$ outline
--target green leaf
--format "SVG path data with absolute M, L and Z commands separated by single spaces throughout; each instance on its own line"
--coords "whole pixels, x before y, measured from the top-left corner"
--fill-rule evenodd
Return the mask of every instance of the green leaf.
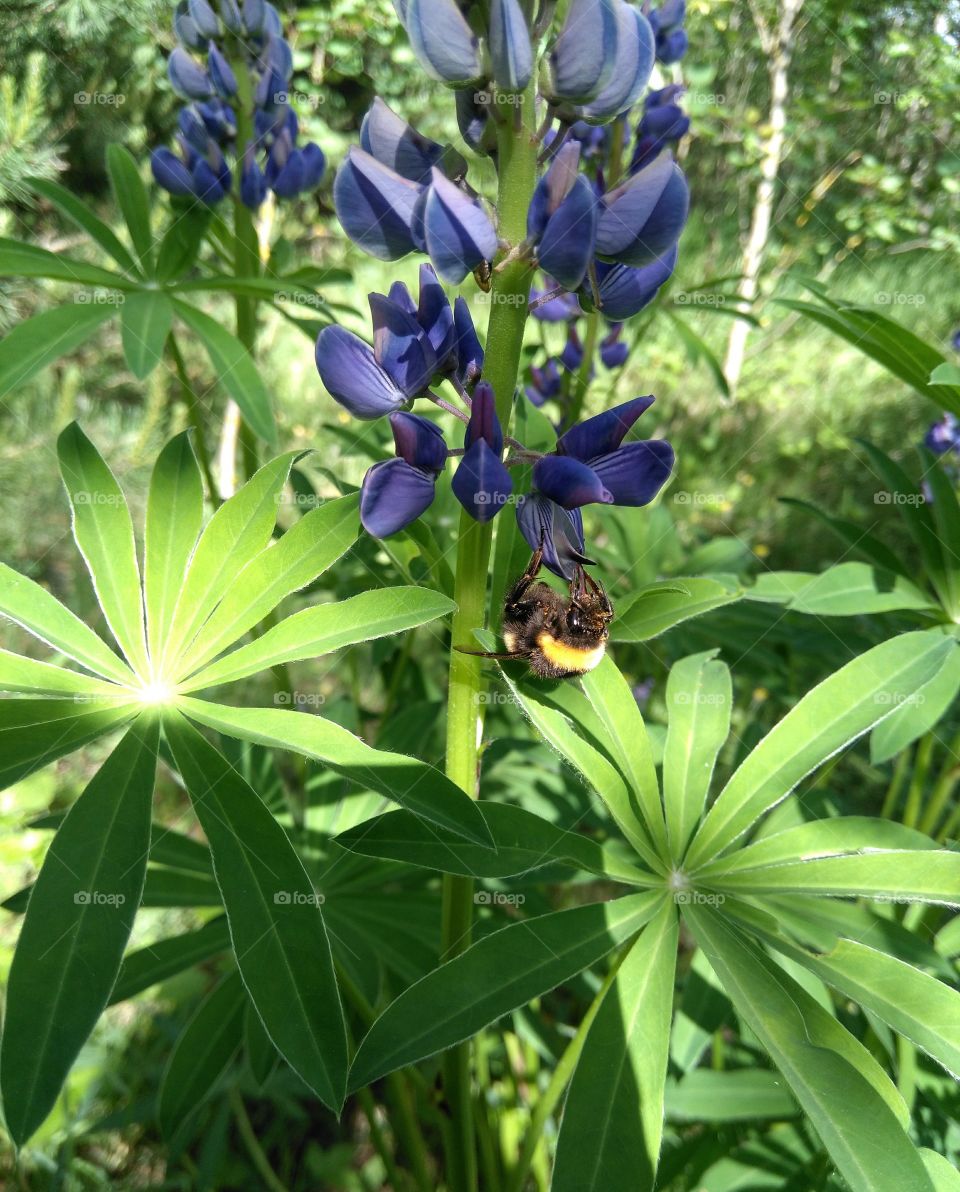
M 578 831 L 565 830 L 515 805 L 481 801 L 476 804 L 483 816 L 496 850 L 466 842 L 404 810 L 396 810 L 363 822 L 335 837 L 337 844 L 359 854 L 402 862 L 444 872 L 482 878 L 502 878 L 530 873 L 542 867 L 559 863 L 624 882 L 644 884 L 656 881 Z
M 941 462 L 931 451 L 921 447 L 920 455 L 923 465 L 923 476 L 930 490 L 934 525 L 942 550 L 944 562 L 943 583 L 946 609 L 952 620 L 956 621 L 960 615 L 960 509 L 954 484 Z
M 730 389 L 722 365 L 708 344 L 668 305 L 662 308 L 671 320 L 686 350 L 688 358 L 694 366 L 702 359 L 710 372 L 718 389 L 724 398 L 730 399 Z
M 0 700 L 0 791 L 56 759 L 99 737 L 134 717 L 140 708 L 136 705 L 84 697 L 81 703 L 75 697 L 67 699 L 40 698 Z
M 174 307 L 177 314 L 203 343 L 218 379 L 236 403 L 249 427 L 270 445 L 276 443 L 276 429 L 270 395 L 253 359 L 241 341 L 219 324 L 216 320 L 183 301 L 174 299 Z
M 152 265 L 153 245 L 148 194 L 139 173 L 135 159 L 125 147 L 119 144 L 112 144 L 107 147 L 106 155 L 107 169 L 114 195 L 122 214 L 135 249 L 147 275 L 151 275 Z
M 704 578 L 683 578 L 656 585 L 641 592 L 618 609 L 610 631 L 611 641 L 640 642 L 659 636 L 679 623 L 740 599 L 743 593 L 737 588 L 717 580 Z
M 331 769 L 352 779 L 360 789 L 377 791 L 417 814 L 465 839 L 490 847 L 492 843 L 485 822 L 474 801 L 441 772 L 413 757 L 374 749 L 339 725 L 312 714 L 278 709 L 252 708 L 235 708 L 185 697 L 180 700 L 180 707 L 191 719 L 230 736 L 275 748 L 289 749 L 317 759 Z
M 136 283 L 122 275 L 76 259 L 29 244 L 0 237 L 0 277 L 42 278 L 63 281 L 82 286 L 105 287 L 121 291 L 138 289 Z M 90 301 L 92 296 L 84 294 L 74 299 L 79 302 Z
M 190 432 L 186 430 L 168 442 L 158 457 L 151 476 L 146 517 L 144 561 L 144 590 L 149 648 L 154 667 L 162 658 L 166 639 L 203 521 L 203 486 L 198 465 L 191 445 Z
M 662 906 L 663 893 L 651 892 L 556 912 L 511 924 L 487 936 L 404 991 L 375 1022 L 359 1047 L 350 1070 L 350 1088 L 362 1088 L 384 1075 L 451 1047 L 592 965 L 643 927 Z
M 858 562 L 848 562 L 832 566 L 820 574 L 797 572 L 769 572 L 760 576 L 753 587 L 746 589 L 745 597 L 783 602 L 789 610 L 820 616 L 848 616 L 872 614 L 901 610 L 937 611 L 938 606 L 934 599 L 904 577 L 879 570 L 870 564 Z
M 197 632 L 229 589 L 244 566 L 265 548 L 270 541 L 276 521 L 280 495 L 296 453 L 289 452 L 270 461 L 258 470 L 252 478 L 218 508 L 203 531 L 190 562 L 163 650 L 161 669 L 165 674 L 191 643 Z
M 134 683 L 136 678 L 125 662 L 120 659 L 95 632 L 65 607 L 49 591 L 0 562 L 0 612 L 46 644 L 68 656 L 95 673 L 124 685 Z
M 346 1033 L 328 940 L 317 895 L 287 835 L 254 792 L 227 760 L 178 714 L 165 719 L 165 734 L 213 854 L 215 874 L 222 892 L 238 966 L 251 999 L 274 1045 L 326 1106 L 339 1113 L 343 1100 L 347 1066 Z
M 934 1192 L 960 1192 L 960 1171 L 947 1159 L 936 1152 L 926 1148 L 920 1148 L 920 1153 L 932 1183 Z
M 960 688 L 960 649 L 955 649 L 946 656 L 938 672 L 911 697 L 899 704 L 894 711 L 873 730 L 870 740 L 870 758 L 872 763 L 878 765 L 894 757 L 935 726 L 953 705 Z
M 351 547 L 359 532 L 358 495 L 351 495 L 331 501 L 309 512 L 245 566 L 179 661 L 178 672 L 186 676 L 209 661 L 257 624 L 287 596 L 313 582 Z
M 874 1014 L 941 1064 L 955 1079 L 960 1078 L 960 993 L 933 977 L 883 952 L 856 941 L 841 939 L 830 953 L 821 956 L 807 951 L 779 937 L 770 940 L 773 946 L 817 975 L 824 981 Z
M 511 690 L 538 732 L 583 778 L 600 797 L 628 841 L 653 868 L 659 871 L 664 867 L 647 838 L 643 814 L 634 793 L 628 787 L 618 770 L 606 756 L 582 737 L 566 715 L 552 707 L 535 693 L 532 683 L 518 682 L 513 676 L 522 668 L 509 664 L 500 667 Z
M 895 1112 L 890 1100 L 897 1095 L 891 1085 L 885 1098 L 874 1081 L 890 1082 L 868 1052 L 794 981 L 714 913 L 700 906 L 687 906 L 684 913 L 740 1015 L 771 1056 L 813 1124 L 835 1164 L 854 1192 L 875 1192 L 880 1188 L 897 1188 L 899 1192 L 932 1192 L 922 1161 L 904 1131 L 908 1115 Z M 865 1074 L 873 1070 L 874 1082 Z
M 30 187 L 57 207 L 59 211 L 84 231 L 127 272 L 137 275 L 139 271 L 133 257 L 109 226 L 98 218 L 91 209 L 66 188 L 51 180 L 40 178 L 31 178 L 27 180 Z
M 145 290 L 126 296 L 120 309 L 122 341 L 125 359 L 130 369 L 139 380 L 145 379 L 162 360 L 165 344 L 173 321 L 173 304 L 165 292 Z
M 946 362 L 937 365 L 930 374 L 929 383 L 931 384 L 950 385 L 960 387 L 960 368 L 955 364 Z
M 834 818 L 810 821 L 761 838 L 707 865 L 699 872 L 712 878 L 735 872 L 794 861 L 806 861 L 818 857 L 859 852 L 870 849 L 889 850 L 901 849 L 933 850 L 939 846 L 925 834 L 895 822 L 868 816 L 839 816 Z
M 110 997 L 110 1005 L 126 1000 L 184 970 L 212 958 L 230 947 L 230 940 L 226 916 L 219 915 L 199 929 L 161 940 L 126 955 Z
M 124 495 L 112 472 L 75 421 L 62 431 L 57 442 L 61 474 L 71 503 L 74 537 L 87 565 L 100 605 L 116 640 L 133 669 L 141 679 L 149 674 L 146 645 L 141 584 L 132 522 Z
M 165 232 L 159 248 L 155 273 L 159 282 L 164 283 L 180 279 L 195 263 L 211 218 L 211 210 L 207 206 L 194 204 L 186 210 L 174 212 L 172 221 Z M 184 287 L 177 286 L 178 291 Z
M 598 667 L 582 676 L 581 681 L 583 689 L 595 711 L 605 725 L 613 756 L 636 796 L 642 810 L 646 828 L 663 852 L 666 848 L 666 831 L 658 781 L 649 736 L 635 697 L 629 685 L 611 658 L 605 657 Z
M 691 1072 L 681 1081 L 668 1084 L 666 1090 L 666 1115 L 668 1120 L 686 1122 L 717 1122 L 752 1121 L 768 1119 L 781 1120 L 795 1116 L 799 1111 L 796 1101 L 784 1085 L 783 1078 L 777 1073 L 758 1068 L 751 1068 L 723 1071 L 701 1068 Z
M 789 794 L 803 777 L 888 715 L 935 674 L 953 644 L 943 634 L 914 632 L 896 637 L 861 654 L 807 693 L 778 723 L 740 765 L 717 798 L 693 840 L 687 860 L 688 867 L 694 869 L 733 843 L 764 813 Z
M 100 325 L 116 313 L 116 306 L 105 303 L 87 304 L 80 302 L 71 302 L 44 312 L 16 324 L 0 341 L 0 400 L 12 395 L 46 365 L 69 353 L 89 338 Z
M 58 696 L 88 696 L 102 699 L 117 695 L 117 687 L 113 684 L 72 670 L 42 662 L 0 649 L 0 691 L 11 693 L 16 692 Z
M 239 974 L 235 970 L 222 979 L 202 1001 L 177 1040 L 162 1077 L 157 1106 L 161 1131 L 167 1139 L 172 1139 L 178 1130 L 213 1092 L 238 1050 L 242 1035 L 243 1018 L 247 1003 Z
M 678 935 L 677 912 L 672 902 L 666 901 L 629 951 L 590 1028 L 565 1104 L 550 1192 L 647 1192 L 654 1186 L 660 1153 Z
M 7 1128 L 18 1147 L 32 1135 L 51 1110 L 70 1067 L 109 1000 L 141 896 L 149 850 L 150 814 L 159 727 L 154 717 L 140 717 L 72 807 L 51 844 L 31 896 L 10 971 L 0 1065 L 0 1073 Z
M 340 648 L 413 628 L 449 614 L 456 607 L 447 597 L 427 589 L 411 587 L 396 587 L 365 592 L 342 601 L 304 609 L 284 619 L 255 640 L 203 668 L 179 687 L 185 692 L 233 681 L 283 663 L 322 656 Z
M 904 562 L 880 540 L 857 524 L 831 515 L 814 503 L 795 498 L 780 497 L 781 503 L 791 508 L 795 508 L 815 517 L 830 528 L 839 539 L 851 550 L 865 556 L 867 560 L 883 570 L 902 575 L 906 574 Z
M 732 688 L 729 670 L 725 664 L 715 660 L 717 650 L 683 658 L 671 667 L 667 684 L 668 728 L 664 750 L 663 767 L 664 801 L 672 857 L 680 859 L 704 809 L 717 756 L 729 733 L 732 704 Z
M 710 884 L 726 890 L 755 893 L 807 893 L 842 897 L 861 896 L 899 902 L 928 902 L 954 906 L 960 905 L 960 853 L 936 850 L 890 850 L 816 858 L 768 865 L 761 868 L 727 873 L 709 880 Z

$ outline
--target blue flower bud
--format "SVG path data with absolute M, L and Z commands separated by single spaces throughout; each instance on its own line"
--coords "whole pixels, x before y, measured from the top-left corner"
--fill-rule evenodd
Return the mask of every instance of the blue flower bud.
M 283 164 L 276 167 L 270 181 L 270 185 L 277 197 L 288 199 L 296 197 L 304 187 L 306 175 L 305 165 L 301 151 L 297 149 L 292 149 L 286 154 Z
M 214 205 L 222 199 L 229 190 L 231 182 L 230 172 L 221 154 L 221 161 L 217 169 L 204 158 L 198 158 L 192 166 L 193 190 L 198 199 L 209 205 Z
M 689 207 L 689 192 L 684 176 L 668 154 L 664 153 L 625 182 L 603 196 L 597 230 L 596 249 L 598 255 L 634 267 L 642 266 L 662 255 L 677 242 L 687 218 Z
M 490 107 L 488 103 L 478 101 L 477 96 L 484 93 L 477 92 L 473 86 L 455 91 L 455 103 L 458 126 L 464 140 L 469 147 L 479 154 L 496 156 L 496 133 L 490 121 Z
M 265 13 L 263 25 L 263 31 L 267 36 L 283 38 L 283 28 L 281 19 L 277 10 L 272 3 L 268 2 L 264 4 Z
M 456 375 L 459 382 L 463 385 L 470 385 L 480 376 L 484 361 L 484 350 L 480 342 L 465 298 L 458 296 L 454 304 L 454 319 L 457 338 L 456 349 L 457 360 Z
M 208 99 L 212 94 L 212 87 L 208 75 L 182 47 L 176 46 L 172 52 L 168 61 L 168 76 L 173 89 L 183 98 L 190 100 Z
M 664 65 L 671 65 L 681 60 L 686 54 L 688 47 L 688 35 L 684 29 L 678 28 L 666 35 L 662 40 L 658 40 L 657 47 L 657 58 Z
M 198 108 L 193 105 L 187 105 L 182 108 L 178 115 L 178 127 L 184 140 L 198 153 L 205 153 L 210 139 L 210 134 Z
M 315 359 L 320 378 L 330 395 L 356 417 L 367 420 L 375 419 L 399 409 L 408 398 L 377 361 L 371 348 L 355 335 L 336 325 L 329 325 L 321 330 L 316 343 Z
M 244 31 L 244 25 L 239 7 L 236 0 L 219 0 L 220 17 L 225 27 L 235 35 L 242 35 Z
M 517 521 L 519 529 L 532 550 L 543 548 L 543 564 L 555 574 L 568 581 L 573 580 L 575 565 L 593 562 L 584 553 L 584 539 L 582 519 L 579 509 L 566 510 L 542 494 L 534 492 L 520 501 L 517 506 Z
M 463 86 L 477 79 L 480 74 L 480 64 L 476 38 L 455 0 L 406 0 L 402 17 L 414 52 L 429 76 L 455 86 Z
M 436 355 L 428 337 L 414 316 L 402 304 L 380 294 L 372 293 L 369 298 L 373 329 L 374 356 L 377 362 L 407 398 L 415 397 L 426 390 L 437 367 Z
M 302 187 L 303 192 L 311 192 L 318 186 L 324 175 L 326 163 L 325 156 L 319 146 L 313 142 L 309 142 L 303 146 L 301 153 L 304 169 L 304 177 Z
M 535 366 L 530 367 L 531 384 L 526 387 L 525 391 L 528 398 L 535 406 L 540 407 L 548 400 L 559 396 L 562 386 L 562 381 L 556 357 L 549 357 L 542 368 Z
M 410 414 L 397 412 L 390 416 L 398 458 L 377 463 L 367 472 L 361 488 L 360 509 L 361 522 L 368 533 L 380 538 L 389 537 L 415 520 L 427 509 L 434 499 L 436 479 L 445 465 L 447 450 L 439 429 L 426 419 Z
M 533 317 L 548 323 L 557 323 L 579 318 L 582 312 L 580 303 L 574 294 L 563 292 L 558 294 L 546 301 L 540 301 L 558 289 L 555 279 L 545 275 L 543 289 L 532 288 L 529 297 L 530 304 L 539 303 L 532 311 Z
M 413 250 L 415 245 L 411 229 L 414 216 L 414 209 L 422 189 L 380 163 L 369 154 L 353 145 L 336 174 L 333 190 L 334 203 L 340 223 L 351 240 L 371 255 L 382 260 L 398 259 Z
M 446 295 L 431 265 L 422 263 L 419 272 L 419 301 L 415 311 L 416 320 L 433 349 L 437 371 L 445 372 L 457 365 L 457 334 L 454 321 L 454 315 Z
M 187 0 L 180 0 L 177 7 L 173 20 L 174 33 L 181 45 L 196 51 L 205 51 L 207 44 L 207 39 L 200 31 L 189 13 Z
M 612 370 L 622 367 L 625 363 L 629 354 L 629 346 L 620 340 L 623 327 L 623 323 L 615 323 L 609 334 L 601 341 L 600 348 L 601 359 L 605 367 Z
M 925 446 L 936 455 L 940 456 L 960 449 L 960 424 L 954 415 L 947 411 L 940 420 L 932 424 L 928 430 L 924 439 Z
M 200 34 L 207 38 L 217 37 L 220 31 L 219 21 L 215 12 L 207 0 L 188 0 L 188 13 Z
M 434 168 L 423 210 L 423 238 L 426 250 L 440 277 L 448 283 L 457 284 L 482 262 L 492 260 L 497 248 L 497 237 L 493 225 L 481 205 Z
M 572 0 L 566 18 L 550 53 L 551 81 L 551 99 L 574 103 L 585 103 L 595 98 L 611 78 L 616 61 L 618 33 L 616 0 Z
M 153 151 L 151 155 L 151 170 L 156 183 L 170 193 L 176 195 L 193 195 L 193 181 L 189 168 L 169 149 L 164 147 Z
M 289 45 L 282 36 L 274 36 L 269 39 L 266 48 L 266 63 L 276 76 L 282 79 L 284 83 L 284 89 L 293 72 L 293 62 L 292 51 Z
M 629 5 L 625 0 L 615 0 L 617 27 L 616 57 L 613 71 L 608 82 L 596 97 L 575 109 L 579 118 L 590 123 L 606 123 L 632 107 L 649 81 L 655 59 L 655 44 L 653 31 L 643 14 Z
M 565 344 L 560 356 L 560 361 L 567 371 L 574 372 L 579 369 L 583 361 L 584 351 L 575 324 L 571 323 L 568 328 L 567 337 Z M 592 363 L 591 365 L 591 377 L 592 375 Z
M 517 0 L 490 0 L 488 24 L 488 46 L 493 69 L 493 76 L 498 88 L 507 91 L 518 92 L 524 90 L 529 82 L 533 68 L 533 52 L 526 18 Z
M 378 96 L 364 118 L 360 132 L 360 144 L 362 149 L 406 179 L 418 183 L 429 184 L 432 167 L 440 162 L 444 152 L 443 146 L 424 136 L 394 113 Z
M 539 264 L 562 285 L 572 291 L 582 283 L 594 253 L 598 215 L 595 191 L 585 177 L 578 172 L 580 145 L 571 141 L 560 149 L 546 173 L 537 186 L 528 212 L 527 235 L 534 245 Z
M 234 73 L 227 59 L 218 48 L 215 43 L 211 42 L 209 47 L 208 58 L 208 68 L 209 76 L 214 88 L 220 97 L 224 99 L 231 99 L 237 94 L 237 81 Z
M 266 180 L 260 167 L 255 160 L 253 142 L 248 142 L 243 157 L 240 185 L 240 197 L 245 206 L 254 211 L 258 210 L 266 195 L 267 187 Z
M 599 286 L 600 310 L 607 318 L 618 321 L 628 319 L 640 311 L 652 301 L 661 287 L 673 273 L 677 259 L 677 247 L 673 246 L 666 254 L 645 266 L 634 268 L 623 265 L 613 265 L 598 261 L 596 265 Z M 588 312 L 594 309 L 592 292 L 584 285 L 578 293 L 581 307 Z
M 243 0 L 243 25 L 248 34 L 256 36 L 264 32 L 266 17 L 266 6 L 263 0 Z
M 479 522 L 489 522 L 508 501 L 512 491 L 512 479 L 501 457 L 503 446 L 503 433 L 497 416 L 493 389 L 487 382 L 479 382 L 474 393 L 470 417 L 464 440 L 465 452 L 453 477 L 452 488 L 455 496 L 469 515 Z

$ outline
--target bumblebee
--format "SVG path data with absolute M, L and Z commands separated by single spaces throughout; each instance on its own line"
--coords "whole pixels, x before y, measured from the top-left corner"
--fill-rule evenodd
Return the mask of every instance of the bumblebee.
M 583 674 L 595 668 L 604 656 L 613 608 L 601 584 L 586 573 L 578 562 L 566 597 L 537 577 L 542 567 L 542 548 L 534 552 L 526 570 L 506 594 L 503 612 L 503 637 L 508 651 L 503 653 L 477 652 L 485 657 L 526 660 L 534 674 L 544 679 L 559 679 Z

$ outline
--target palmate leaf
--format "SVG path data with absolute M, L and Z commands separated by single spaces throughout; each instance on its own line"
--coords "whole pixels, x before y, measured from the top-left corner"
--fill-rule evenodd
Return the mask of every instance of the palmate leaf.
M 817 1130 L 838 1169 L 854 1192 L 871 1192 L 888 1187 L 909 1192 L 932 1192 L 933 1187 L 920 1154 L 905 1134 L 906 1106 L 898 1114 L 894 1109 L 898 1094 L 871 1056 L 795 982 L 715 912 L 701 906 L 687 906 L 684 911 L 698 942 L 705 951 L 741 1017 L 767 1049 Z M 889 1085 L 886 1098 L 878 1091 L 877 1078 Z M 865 1075 L 875 1066 L 873 1082 Z
M 661 635 L 674 626 L 684 621 L 741 599 L 742 593 L 738 587 L 715 579 L 699 577 L 674 579 L 653 585 L 643 590 L 618 608 L 616 616 L 610 627 L 611 641 L 640 642 Z
M 58 438 L 58 451 L 61 473 L 71 503 L 74 537 L 87 565 L 99 602 L 113 634 L 134 671 L 140 676 L 149 674 L 140 578 L 132 523 L 124 496 L 115 478 L 94 447 L 76 423 L 71 423 Z
M 7 1127 L 19 1146 L 37 1129 L 51 1109 L 68 1070 L 107 1003 L 141 897 L 149 852 L 151 802 L 157 751 L 158 721 L 149 714 L 140 717 L 71 809 L 51 845 L 30 899 L 10 973 L 0 1063 L 0 1076 Z
M 0 341 L 0 400 L 15 393 L 43 368 L 88 340 L 102 323 L 115 315 L 117 309 L 112 304 L 100 302 L 92 303 L 72 302 L 40 313 L 17 324 Z
M 171 1054 L 162 1078 L 157 1107 L 161 1130 L 167 1139 L 173 1139 L 177 1131 L 212 1093 L 240 1046 L 246 1001 L 243 985 L 238 972 L 232 972 L 222 979 L 202 1001 L 182 1032 Z
M 338 1113 L 343 1100 L 347 1066 L 346 1032 L 328 939 L 318 899 L 308 876 L 286 833 L 249 785 L 209 743 L 179 715 L 171 712 L 164 720 L 165 734 L 213 853 L 215 873 L 223 895 L 234 950 L 243 982 L 275 1046 L 324 1103 Z
M 129 368 L 138 379 L 144 380 L 162 360 L 165 345 L 173 320 L 173 305 L 167 294 L 152 289 L 126 295 L 121 308 L 121 332 L 124 355 Z
M 194 965 L 207 960 L 230 948 L 230 939 L 226 917 L 220 914 L 198 929 L 158 941 L 125 956 L 110 997 L 110 1005 L 125 1000 Z
M 651 892 L 547 914 L 507 926 L 484 938 L 404 991 L 375 1022 L 357 1050 L 350 1072 L 350 1088 L 361 1088 L 383 1075 L 462 1042 L 497 1019 L 574 976 L 603 957 L 641 929 L 662 907 L 663 893 Z M 491 973 L 498 974 L 495 983 L 488 980 Z
M 104 287 L 122 291 L 136 291 L 137 283 L 124 276 L 88 263 L 26 243 L 0 237 L 0 276 L 15 277 L 31 277 L 70 282 L 80 286 Z
M 665 900 L 629 951 L 590 1029 L 566 1099 L 551 1192 L 648 1192 L 654 1185 L 660 1151 L 678 939 L 677 911 L 671 900 Z
M 112 190 L 125 222 L 137 255 L 147 276 L 151 276 L 153 257 L 153 237 L 151 229 L 149 197 L 132 154 L 121 144 L 112 144 L 107 147 L 106 162 Z
M 913 697 L 904 701 L 872 731 L 870 739 L 870 756 L 872 764 L 880 764 L 894 757 L 936 725 L 952 706 L 960 689 L 960 649 L 955 649 L 947 654 L 940 668 L 930 680 L 919 688 Z
M 692 871 L 731 845 L 763 814 L 791 792 L 798 782 L 825 760 L 874 726 L 934 675 L 954 643 L 940 633 L 913 632 L 886 641 L 854 659 L 807 693 L 746 757 L 715 800 L 691 844 L 686 863 Z
M 40 178 L 32 178 L 27 180 L 31 188 L 48 200 L 64 215 L 89 235 L 124 271 L 136 276 L 139 272 L 133 257 L 109 226 L 97 217 L 93 211 L 70 191 L 54 181 Z
M 0 789 L 4 789 L 51 762 L 133 719 L 140 706 L 116 700 L 74 696 L 66 699 L 47 698 L 31 699 L 22 698 L 0 700 Z
M 926 593 L 905 577 L 879 570 L 870 564 L 858 562 L 848 562 L 832 566 L 822 573 L 792 572 L 766 572 L 760 575 L 753 586 L 744 590 L 746 598 L 784 604 L 790 610 L 817 616 L 857 616 L 903 610 L 909 611 L 936 612 L 939 607 L 932 595 Z

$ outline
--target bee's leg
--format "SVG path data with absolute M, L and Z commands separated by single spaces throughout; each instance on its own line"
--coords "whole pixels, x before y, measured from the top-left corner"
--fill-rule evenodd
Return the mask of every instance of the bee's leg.
M 527 590 L 536 579 L 542 567 L 542 543 L 533 554 L 525 571 L 516 581 L 506 595 L 505 600 L 505 608 L 518 604 L 523 598 Z
M 604 588 L 602 584 L 584 571 L 584 577 L 587 585 L 590 589 L 603 603 L 605 609 L 612 613 L 612 606 Z
M 582 566 L 579 563 L 575 565 L 573 577 L 569 584 L 569 595 L 573 604 L 580 607 L 582 606 L 582 600 L 586 593 L 587 584 L 592 582 Z
M 515 660 L 524 656 L 515 652 L 497 652 L 466 649 L 458 646 L 454 647 L 457 652 L 473 656 L 484 658 L 502 660 Z

